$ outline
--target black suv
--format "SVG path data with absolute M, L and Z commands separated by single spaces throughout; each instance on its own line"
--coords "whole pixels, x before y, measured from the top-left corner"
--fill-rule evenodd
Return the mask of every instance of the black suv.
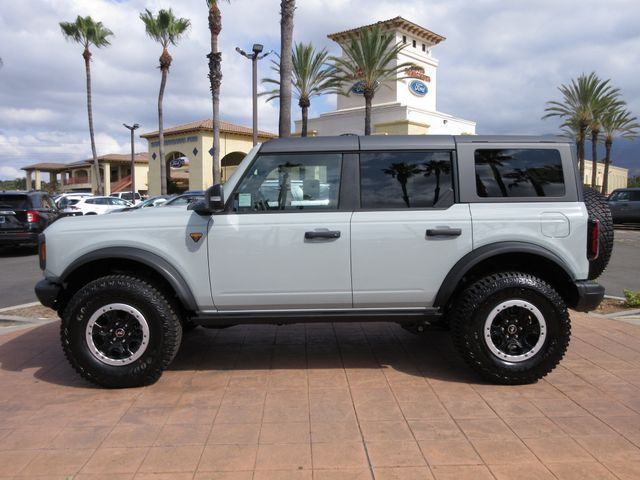
M 38 245 L 38 236 L 49 224 L 58 219 L 61 214 L 50 196 L 44 192 L 34 191 L 30 192 L 10 191 L 0 191 L 0 246 L 17 246 L 21 244 Z

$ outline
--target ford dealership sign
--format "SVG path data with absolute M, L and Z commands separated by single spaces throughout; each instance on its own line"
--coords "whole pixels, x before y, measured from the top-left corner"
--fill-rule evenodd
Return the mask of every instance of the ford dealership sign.
M 409 88 L 412 93 L 416 95 L 421 97 L 426 95 L 428 91 L 427 85 L 422 81 L 420 80 L 412 80 L 409 85 Z

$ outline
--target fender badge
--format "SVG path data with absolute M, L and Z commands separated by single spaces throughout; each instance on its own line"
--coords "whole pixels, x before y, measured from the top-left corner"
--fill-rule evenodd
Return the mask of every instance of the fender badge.
M 199 232 L 194 232 L 196 233 L 190 233 L 190 236 L 192 240 L 196 243 L 198 243 L 201 238 L 202 238 L 203 234 Z

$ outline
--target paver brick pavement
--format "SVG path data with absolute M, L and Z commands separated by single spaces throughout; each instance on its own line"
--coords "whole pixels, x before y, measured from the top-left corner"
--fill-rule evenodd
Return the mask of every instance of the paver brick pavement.
M 138 389 L 108 390 L 95 387 L 78 377 L 65 360 L 59 346 L 57 322 L 0 335 L 0 478 L 72 479 L 352 479 L 527 479 L 640 478 L 640 326 L 572 312 L 573 336 L 568 353 L 558 368 L 535 385 L 499 386 L 484 383 L 459 360 L 446 333 L 436 332 L 417 338 L 393 324 L 310 324 L 287 326 L 241 326 L 219 330 L 198 329 L 185 335 L 178 357 L 156 385 Z

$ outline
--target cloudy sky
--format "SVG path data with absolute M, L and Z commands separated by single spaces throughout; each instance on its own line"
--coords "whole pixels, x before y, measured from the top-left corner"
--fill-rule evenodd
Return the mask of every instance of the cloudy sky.
M 338 47 L 325 35 L 399 15 L 448 38 L 432 52 L 439 60 L 438 111 L 477 121 L 477 134 L 532 134 L 557 133 L 558 120 L 541 120 L 546 100 L 559 99 L 557 87 L 584 72 L 595 72 L 620 87 L 632 113 L 640 116 L 640 1 L 636 0 L 423 0 L 297 0 L 294 38 L 339 53 Z M 86 109 L 84 66 L 80 46 L 64 40 L 57 23 L 74 20 L 77 15 L 90 15 L 114 31 L 110 48 L 95 49 L 92 63 L 94 116 L 98 154 L 129 151 L 129 133 L 121 124 L 139 122 L 142 132 L 157 130 L 157 98 L 160 76 L 157 66 L 161 47 L 146 36 L 138 12 L 172 7 L 177 15 L 191 19 L 192 27 L 187 37 L 170 51 L 174 59 L 165 96 L 165 126 L 169 126 L 209 117 L 210 107 L 206 58 L 209 48 L 206 0 L 31 0 L 15 2 L 0 0 L 0 127 L 0 179 L 11 179 L 21 174 L 19 167 L 38 162 L 67 162 L 90 157 Z M 250 62 L 235 52 L 236 45 L 248 50 L 254 42 L 264 43 L 266 50 L 279 48 L 279 0 L 233 0 L 221 3 L 223 26 L 219 44 L 223 55 L 222 119 L 250 126 L 251 122 Z M 614 147 L 614 162 L 631 168 L 634 174 L 640 174 L 640 142 L 618 142 Z M 277 105 L 259 102 L 260 128 L 277 132 Z M 312 115 L 335 108 L 335 98 L 327 97 L 313 102 Z M 270 75 L 268 60 L 261 61 L 259 78 Z M 146 141 L 137 139 L 136 150 L 146 150 Z M 293 110 L 293 119 L 300 117 L 298 109 Z

